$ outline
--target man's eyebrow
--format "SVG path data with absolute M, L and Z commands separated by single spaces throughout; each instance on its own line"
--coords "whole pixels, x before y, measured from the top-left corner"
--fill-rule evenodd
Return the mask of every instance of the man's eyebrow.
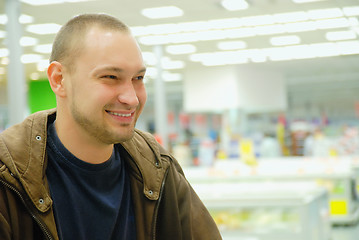
M 124 72 L 124 69 L 116 67 L 106 67 L 98 69 L 94 72 L 98 73 L 102 71 L 108 71 L 120 73 Z M 146 67 L 143 67 L 142 69 L 137 72 L 137 74 L 144 73 L 146 72 Z
M 145 66 L 144 68 L 143 68 L 139 71 L 137 72 L 140 73 L 145 73 L 147 69 L 146 68 Z

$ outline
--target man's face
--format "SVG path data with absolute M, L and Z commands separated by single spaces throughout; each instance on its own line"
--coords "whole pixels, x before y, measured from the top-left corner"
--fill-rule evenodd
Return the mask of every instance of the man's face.
M 104 30 L 99 28 L 93 28 L 88 33 L 85 38 L 83 49 L 80 56 L 76 56 L 72 72 L 66 72 L 64 77 L 67 94 L 66 102 L 70 120 L 78 131 L 84 136 L 104 144 L 113 144 L 125 141 L 132 137 L 136 121 L 142 111 L 147 98 L 146 92 L 143 80 L 145 69 L 140 49 L 132 36 L 124 32 Z

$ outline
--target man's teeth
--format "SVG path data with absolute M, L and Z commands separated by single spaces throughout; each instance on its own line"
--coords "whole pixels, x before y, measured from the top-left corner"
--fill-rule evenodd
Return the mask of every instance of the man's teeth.
M 111 114 L 116 116 L 125 117 L 130 117 L 131 115 L 131 113 L 127 114 L 123 114 L 112 112 L 108 112 Z

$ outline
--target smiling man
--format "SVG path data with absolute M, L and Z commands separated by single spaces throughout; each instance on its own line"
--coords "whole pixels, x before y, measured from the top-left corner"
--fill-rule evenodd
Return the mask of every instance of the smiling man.
M 0 135 L 0 240 L 41 239 L 82 239 L 86 240 L 153 239 L 162 240 L 190 239 L 216 240 L 221 238 L 216 225 L 201 201 L 185 178 L 182 170 L 175 159 L 154 140 L 153 136 L 135 129 L 135 124 L 143 109 L 147 98 L 143 79 L 146 71 L 140 50 L 128 27 L 117 19 L 105 14 L 84 14 L 73 18 L 61 28 L 54 41 L 48 72 L 48 77 L 52 90 L 56 95 L 57 109 L 35 113 L 30 116 L 22 123 L 9 128 Z

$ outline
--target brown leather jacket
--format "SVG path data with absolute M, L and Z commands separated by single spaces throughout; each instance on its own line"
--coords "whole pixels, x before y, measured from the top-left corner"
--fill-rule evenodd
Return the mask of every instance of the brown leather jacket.
M 137 130 L 134 137 L 130 140 L 122 144 L 121 156 L 125 160 L 130 177 L 136 219 L 137 239 L 144 240 L 150 239 L 165 240 L 189 240 L 193 239 L 212 240 L 222 239 L 213 220 L 205 207 L 185 178 L 181 168 L 175 159 L 159 145 L 151 135 Z M 54 109 L 37 113 L 30 116 L 22 123 L 9 128 L 0 134 L 0 240 L 21 240 L 58 239 L 52 206 L 52 202 L 45 173 L 47 161 L 46 149 L 47 127 L 47 121 L 54 121 L 56 113 Z

